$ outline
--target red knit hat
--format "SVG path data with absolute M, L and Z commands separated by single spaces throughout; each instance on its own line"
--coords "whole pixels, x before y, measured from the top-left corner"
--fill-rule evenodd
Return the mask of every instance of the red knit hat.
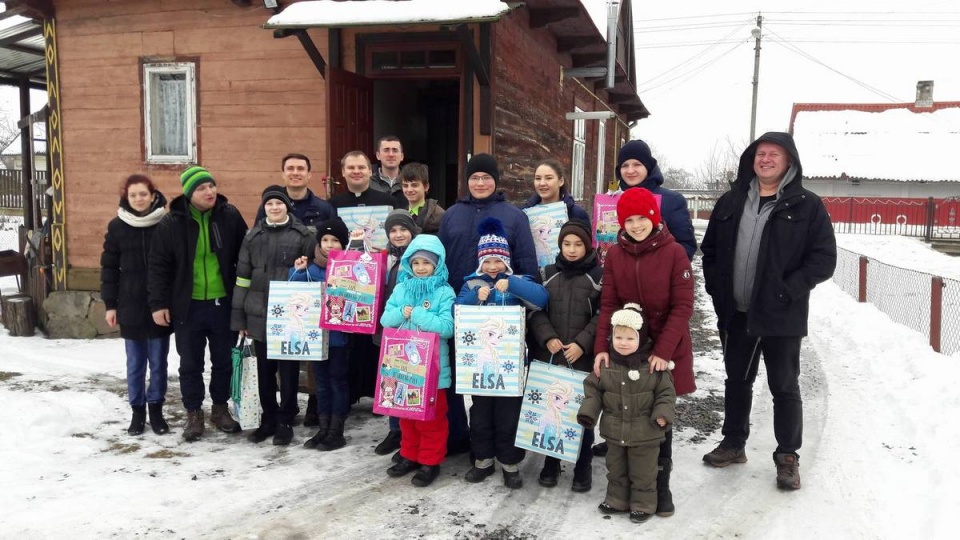
M 644 188 L 638 187 L 634 187 L 624 191 L 621 195 L 617 203 L 617 215 L 620 227 L 623 228 L 626 220 L 631 216 L 638 215 L 648 218 L 652 223 L 654 228 L 658 228 L 661 222 L 661 217 L 658 198 L 652 193 Z

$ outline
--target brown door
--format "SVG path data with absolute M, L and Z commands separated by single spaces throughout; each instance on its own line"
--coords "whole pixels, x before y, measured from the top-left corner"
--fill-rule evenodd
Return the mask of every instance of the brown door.
M 340 160 L 348 151 L 361 150 L 373 160 L 373 81 L 357 74 L 334 68 L 328 67 L 328 110 L 329 128 L 328 132 L 329 140 L 329 177 L 336 182 L 330 195 L 341 192 L 345 189 L 341 172 Z

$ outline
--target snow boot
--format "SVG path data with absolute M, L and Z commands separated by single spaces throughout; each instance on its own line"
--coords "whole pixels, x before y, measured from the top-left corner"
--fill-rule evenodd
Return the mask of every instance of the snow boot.
M 387 469 L 388 476 L 396 478 L 397 477 L 401 477 L 420 468 L 420 464 L 406 458 L 402 458 L 400 462 Z
M 270 423 L 261 423 L 257 429 L 247 437 L 250 442 L 257 444 L 262 442 L 276 433 L 277 428 L 276 424 Z
M 592 448 L 593 455 L 597 457 L 602 457 L 606 456 L 608 450 L 608 446 L 606 442 L 600 442 L 602 443 L 595 444 Z
M 558 482 L 558 478 L 561 472 L 559 459 L 547 456 L 545 459 L 543 467 L 539 475 L 538 482 L 541 486 L 548 487 L 555 487 Z
M 344 436 L 344 424 L 345 418 L 340 416 L 332 416 L 329 429 L 323 440 L 321 440 L 317 448 L 322 451 L 332 451 L 343 447 L 346 443 Z
M 630 511 L 630 521 L 634 523 L 641 524 L 649 520 L 653 515 L 642 511 Z
M 198 441 L 204 433 L 204 414 L 202 409 L 195 411 L 187 411 L 187 417 L 186 424 L 182 433 L 182 438 L 189 442 Z
M 303 418 L 303 427 L 314 427 L 319 425 L 319 416 L 317 410 L 317 403 L 315 394 L 309 394 L 308 399 L 307 408 Z
M 211 423 L 221 431 L 228 433 L 236 433 L 241 431 L 241 427 L 231 416 L 228 409 L 228 405 L 225 403 L 220 404 L 214 403 L 212 406 L 210 419 Z
M 329 430 L 330 424 L 330 416 L 318 416 L 318 430 L 316 434 L 305 442 L 303 446 L 309 449 L 316 449 L 320 443 L 326 436 Z
M 440 465 L 423 465 L 411 479 L 411 484 L 417 487 L 427 487 L 439 476 L 440 470 Z
M 599 504 L 598 508 L 603 514 L 610 515 L 619 514 L 628 512 L 628 510 L 624 510 L 618 509 L 612 506 L 605 501 Z
M 288 424 L 278 424 L 272 441 L 274 446 L 287 446 L 292 442 L 293 434 L 292 426 Z
M 503 483 L 504 486 L 511 489 L 519 489 L 523 486 L 523 481 L 520 473 L 516 465 L 512 465 L 512 470 L 502 469 Z
M 396 451 L 400 448 L 401 434 L 400 430 L 390 430 L 385 438 L 375 448 L 375 454 L 380 455 L 385 455 L 390 454 Z
M 707 454 L 702 457 L 703 461 L 708 464 L 715 467 L 722 468 L 734 463 L 746 463 L 747 459 L 744 448 L 727 445 L 725 442 L 721 442 L 719 446 Z
M 672 467 L 672 459 L 668 458 L 658 458 L 658 465 L 657 488 L 657 504 L 656 515 L 660 517 L 668 517 L 674 515 L 675 509 L 669 484 Z
M 774 459 L 777 469 L 777 485 L 779 489 L 797 490 L 801 488 L 798 457 L 792 453 L 774 453 Z
M 137 406 L 132 406 L 132 416 L 130 424 L 127 430 L 128 435 L 141 435 L 144 431 L 146 416 L 146 407 L 142 405 Z
M 573 481 L 570 489 L 574 492 L 580 493 L 589 492 L 592 488 L 592 463 L 588 461 L 582 462 L 578 461 L 575 467 Z
M 493 459 L 485 459 L 483 460 L 476 460 L 471 468 L 467 472 L 464 477 L 465 481 L 472 483 L 480 483 L 495 472 Z
M 169 426 L 165 420 L 162 410 L 163 406 L 163 402 L 156 403 L 149 403 L 147 406 L 148 410 L 149 422 L 154 433 L 160 435 L 165 434 L 169 432 Z

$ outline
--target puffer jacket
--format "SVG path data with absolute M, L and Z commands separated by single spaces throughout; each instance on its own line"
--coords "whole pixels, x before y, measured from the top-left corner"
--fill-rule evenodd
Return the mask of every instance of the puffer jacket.
M 435 199 L 428 199 L 420 209 L 417 215 L 413 216 L 414 221 L 421 229 L 421 233 L 432 234 L 438 234 L 441 222 L 445 211 Z
M 664 180 L 662 173 L 657 165 L 637 187 L 641 187 L 661 197 L 660 209 L 663 221 L 676 240 L 685 250 L 689 260 L 692 260 L 697 250 L 697 244 L 687 202 L 683 195 L 675 191 L 662 187 Z M 620 189 L 624 190 L 629 188 L 620 178 Z M 619 170 L 616 175 L 619 177 Z
M 397 284 L 388 300 L 380 320 L 383 327 L 395 328 L 406 327 L 439 334 L 440 340 L 439 358 L 440 368 L 438 388 L 449 388 L 452 383 L 448 342 L 454 333 L 453 307 L 455 300 L 454 292 L 447 282 L 448 278 L 445 261 L 446 255 L 444 247 L 435 235 L 420 234 L 413 239 L 402 256 Z M 419 250 L 425 250 L 438 255 L 438 263 L 432 276 L 420 278 L 413 275 L 411 264 L 411 256 Z M 409 321 L 403 315 L 404 306 L 413 307 Z
M 546 308 L 548 297 L 547 290 L 530 276 L 501 274 L 494 278 L 487 275 L 474 273 L 466 277 L 465 281 L 455 303 L 463 305 L 481 305 L 478 293 L 480 287 L 492 288 L 484 305 L 520 305 L 525 307 L 528 315 L 533 312 Z M 508 279 L 508 289 L 504 294 L 493 288 L 496 282 L 501 279 Z
M 594 347 L 595 354 L 610 351 L 609 339 L 611 334 L 610 320 L 613 313 L 632 301 L 639 304 L 649 319 L 651 337 L 654 341 L 653 354 L 665 360 L 673 360 L 675 364 L 673 375 L 677 394 L 684 395 L 696 390 L 693 368 L 692 344 L 689 321 L 693 313 L 694 286 L 690 263 L 684 251 L 667 229 L 660 229 L 638 243 L 627 238 L 622 229 L 618 235 L 618 243 L 608 251 L 604 266 L 600 313 Z
M 577 421 L 586 428 L 591 429 L 596 425 L 599 416 L 600 435 L 607 440 L 623 446 L 640 446 L 658 444 L 663 440 L 666 431 L 675 420 L 676 395 L 670 376 L 664 372 L 649 373 L 648 363 L 644 360 L 640 363 L 639 378 L 634 381 L 628 375 L 630 368 L 619 361 L 622 357 L 613 353 L 610 368 L 602 368 L 599 379 L 593 372 L 584 381 L 585 398 L 578 412 Z M 667 426 L 662 428 L 655 422 L 658 417 L 666 418 Z M 633 355 L 642 355 L 646 356 L 647 352 L 642 349 Z
M 241 246 L 237 270 L 237 285 L 234 289 L 231 316 L 231 330 L 247 330 L 250 337 L 261 342 L 266 340 L 266 324 L 269 283 L 272 280 L 286 281 L 296 259 L 302 256 L 313 257 L 317 242 L 314 234 L 294 217 L 290 215 L 287 223 L 277 226 L 272 226 L 263 221 L 254 226 L 244 239 Z
M 596 252 L 592 249 L 582 261 L 572 264 L 565 260 L 562 255 L 558 255 L 556 264 L 546 267 L 544 284 L 549 298 L 546 311 L 533 312 L 530 321 L 530 329 L 536 346 L 532 353 L 534 359 L 550 362 L 561 365 L 567 365 L 562 352 L 552 356 L 546 346 L 547 341 L 555 338 L 564 343 L 576 343 L 583 351 L 583 355 L 570 367 L 582 371 L 591 371 L 593 366 L 593 353 L 599 310 L 602 276 L 602 269 L 598 264 Z

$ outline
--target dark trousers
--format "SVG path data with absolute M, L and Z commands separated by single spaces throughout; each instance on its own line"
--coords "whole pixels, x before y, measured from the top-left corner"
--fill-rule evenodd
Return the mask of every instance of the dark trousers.
M 720 333 L 727 379 L 725 383 L 725 416 L 722 430 L 725 445 L 743 448 L 750 433 L 749 423 L 753 394 L 753 384 L 758 374 L 759 360 L 762 354 L 774 406 L 774 430 L 778 445 L 776 453 L 796 453 L 802 442 L 802 403 L 799 385 L 801 337 L 758 337 L 746 335 L 746 313 L 738 312 L 731 319 L 728 329 Z
M 448 404 L 448 412 L 449 430 L 448 441 L 460 441 L 470 439 L 470 429 L 468 423 L 466 409 L 463 395 L 456 393 L 455 389 L 456 383 L 456 371 L 455 360 L 456 356 L 455 343 L 456 339 L 450 339 L 448 343 L 451 356 L 450 366 L 451 370 L 452 383 L 450 387 L 446 389 Z
M 351 351 L 350 347 L 329 347 L 329 359 L 324 361 L 316 362 L 314 367 L 315 375 L 317 403 L 317 411 L 319 416 L 333 416 L 346 417 L 349 413 L 351 401 L 350 390 L 350 381 Z
M 470 425 L 471 447 L 476 460 L 495 458 L 503 465 L 513 465 L 519 463 L 525 455 L 525 450 L 515 447 L 515 439 L 523 397 L 506 397 L 472 396 L 472 405 L 470 411 Z
M 167 389 L 167 371 L 168 365 L 167 358 L 169 350 L 170 341 L 168 337 L 137 340 L 125 339 L 128 396 L 129 402 L 132 406 L 142 406 L 146 403 L 164 403 Z M 148 387 L 145 383 L 148 365 L 150 374 Z
M 592 467 L 593 453 L 592 447 L 595 440 L 594 429 L 584 429 L 579 452 L 578 458 L 575 465 L 575 470 L 581 470 Z M 559 465 L 560 459 L 546 455 L 545 460 L 545 467 L 548 463 L 555 462 Z
M 180 358 L 179 376 L 183 405 L 188 412 L 200 410 L 205 396 L 203 377 L 205 356 L 205 348 L 209 346 L 211 362 L 211 377 L 209 390 L 212 401 L 217 404 L 225 404 L 229 398 L 232 373 L 231 349 L 237 341 L 237 332 L 230 331 L 230 304 L 223 299 L 215 300 L 192 300 L 186 320 L 174 321 L 175 341 L 178 354 Z
M 280 424 L 291 425 L 299 411 L 298 402 L 298 392 L 300 365 L 300 361 L 280 360 L 273 360 L 267 359 L 267 346 L 265 342 L 254 340 L 254 346 L 258 361 L 258 385 L 260 397 L 260 402 L 263 413 L 261 424 L 266 425 Z M 278 372 L 280 381 L 280 400 L 278 406 L 277 395 L 277 378 Z
M 642 511 L 648 513 L 655 513 L 657 506 L 657 496 L 656 481 L 658 473 L 658 460 L 659 448 L 657 444 L 640 446 L 623 446 L 608 440 L 608 451 L 606 457 L 608 486 L 605 503 L 619 510 Z
M 349 349 L 349 373 L 348 377 L 349 403 L 356 403 L 363 397 L 374 397 L 376 378 L 379 368 L 379 348 L 373 344 L 372 335 L 360 334 L 353 334 L 351 338 L 351 349 Z

